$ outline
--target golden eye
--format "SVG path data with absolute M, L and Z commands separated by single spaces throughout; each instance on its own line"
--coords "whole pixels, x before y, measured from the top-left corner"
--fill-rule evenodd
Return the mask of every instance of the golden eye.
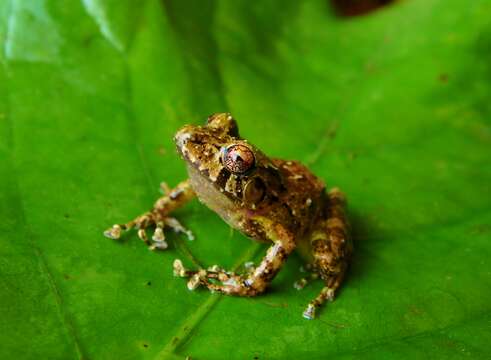
M 251 149 L 245 145 L 241 144 L 234 144 L 229 146 L 223 151 L 222 160 L 224 165 L 226 169 L 235 174 L 241 175 L 246 173 L 254 167 L 255 163 L 255 158 L 253 153 Z

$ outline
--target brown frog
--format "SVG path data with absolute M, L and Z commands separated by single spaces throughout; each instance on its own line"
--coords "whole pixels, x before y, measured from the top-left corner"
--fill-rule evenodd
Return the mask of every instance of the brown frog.
M 186 162 L 189 177 L 156 201 L 152 210 L 123 225 L 115 225 L 104 233 L 109 238 L 118 239 L 122 230 L 137 229 L 139 237 L 149 245 L 150 249 L 167 249 L 163 228 L 168 227 L 185 234 L 192 239 L 192 234 L 170 215 L 176 209 L 195 197 L 222 217 L 229 225 L 255 240 L 272 243 L 258 267 L 250 267 L 245 274 L 237 274 L 214 266 L 208 269 L 192 270 L 185 269 L 179 259 L 174 261 L 174 272 L 177 276 L 189 277 L 188 288 L 193 289 L 199 286 L 205 286 L 212 291 L 239 296 L 255 296 L 264 292 L 293 250 L 297 249 L 310 259 L 308 268 L 311 272 L 310 279 L 319 277 L 326 283 L 319 295 L 308 305 L 302 316 L 309 319 L 315 318 L 315 310 L 327 300 L 332 300 L 343 279 L 352 251 L 352 244 L 349 234 L 349 227 L 345 214 L 345 197 L 336 187 L 326 192 L 325 184 L 299 162 L 271 159 L 246 140 L 240 137 L 236 121 L 227 113 L 218 113 L 210 116 L 204 126 L 185 125 L 175 136 L 177 150 Z M 151 239 L 147 239 L 146 230 L 149 226 L 155 229 Z M 295 284 L 300 289 L 308 282 L 306 277 Z

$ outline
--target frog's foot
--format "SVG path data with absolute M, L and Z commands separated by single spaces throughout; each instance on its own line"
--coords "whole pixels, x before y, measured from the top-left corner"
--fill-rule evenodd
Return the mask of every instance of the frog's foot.
M 219 292 L 231 295 L 246 296 L 253 296 L 259 292 L 256 290 L 247 283 L 248 279 L 231 271 L 227 271 L 217 265 L 213 265 L 207 269 L 191 270 L 185 268 L 180 260 L 176 259 L 173 264 L 174 275 L 180 277 L 189 278 L 187 284 L 188 290 L 194 290 L 201 286 L 207 287 L 211 292 Z
M 322 289 L 320 293 L 314 300 L 309 303 L 307 307 L 303 313 L 303 317 L 307 319 L 311 320 L 315 318 L 316 310 L 318 308 L 327 300 L 331 301 L 334 299 L 335 289 L 326 286 Z
M 324 279 L 326 285 L 321 291 L 317 297 L 309 303 L 307 307 L 303 313 L 303 317 L 310 320 L 315 318 L 316 310 L 320 307 L 327 301 L 333 301 L 335 296 L 336 292 L 340 286 L 344 277 L 344 269 L 338 273 L 330 276 Z
M 151 211 L 153 212 L 148 212 L 125 224 L 115 224 L 104 232 L 105 236 L 112 239 L 119 239 L 121 236 L 123 231 L 127 231 L 134 228 L 138 230 L 137 233 L 139 238 L 148 245 L 150 250 L 164 250 L 169 246 L 165 239 L 164 229 L 167 227 L 172 229 L 177 233 L 184 233 L 190 241 L 194 239 L 192 232 L 183 227 L 177 219 L 170 217 L 160 215 L 157 211 Z M 148 240 L 147 229 L 153 227 L 154 231 L 151 239 Z
M 208 279 L 211 279 L 224 282 L 229 280 L 231 276 L 236 276 L 234 273 L 226 271 L 217 265 L 213 265 L 207 269 L 191 270 L 185 268 L 180 259 L 176 259 L 173 264 L 173 270 L 174 276 L 186 278 L 191 278 L 188 282 L 188 289 L 193 290 L 201 285 L 205 285 L 208 283 Z

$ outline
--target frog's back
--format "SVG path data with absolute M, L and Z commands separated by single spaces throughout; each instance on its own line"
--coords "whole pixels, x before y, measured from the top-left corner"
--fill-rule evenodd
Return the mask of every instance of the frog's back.
M 288 225 L 295 234 L 302 236 L 309 232 L 312 226 L 324 212 L 325 198 L 325 185 L 323 181 L 317 177 L 305 166 L 297 161 L 290 161 L 279 159 L 272 159 L 273 164 L 276 166 L 281 174 L 284 186 L 286 190 L 281 195 L 280 202 L 287 206 L 291 215 L 292 222 Z

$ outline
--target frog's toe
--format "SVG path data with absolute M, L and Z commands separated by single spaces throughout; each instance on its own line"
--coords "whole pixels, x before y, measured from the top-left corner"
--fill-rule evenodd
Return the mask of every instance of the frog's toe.
M 152 239 L 153 242 L 149 247 L 150 250 L 164 250 L 168 248 L 168 243 L 165 241 L 165 237 L 163 229 L 163 224 L 159 223 L 157 223 Z
M 191 291 L 193 291 L 202 284 L 202 281 L 199 275 L 200 274 L 195 274 L 188 280 L 187 284 L 187 288 Z
M 120 225 L 116 224 L 110 228 L 104 231 L 104 236 L 111 239 L 116 240 L 120 238 L 122 229 Z
M 162 226 L 159 224 L 158 223 L 155 229 L 152 238 L 152 240 L 155 242 L 165 242 L 165 237 Z
M 196 275 L 200 275 L 199 276 L 202 281 L 206 276 L 207 271 L 203 269 L 196 270 L 192 270 L 188 269 L 185 267 L 180 259 L 175 259 L 173 263 L 173 275 L 177 277 L 188 278 L 192 277 Z
M 147 235 L 145 229 L 141 228 L 139 230 L 138 228 L 137 234 L 140 239 L 147 244 L 149 243 Z
M 181 277 L 188 277 L 188 271 L 184 266 L 181 260 L 179 259 L 175 259 L 173 263 L 173 272 L 174 276 Z
M 152 251 L 159 250 L 166 250 L 168 247 L 168 243 L 165 241 L 158 242 L 154 241 L 151 245 L 149 245 L 148 249 Z
M 316 307 L 314 305 L 310 304 L 309 304 L 303 313 L 303 317 L 309 320 L 311 320 L 315 318 Z
M 308 282 L 307 279 L 303 278 L 294 282 L 293 287 L 297 290 L 301 290 L 306 286 Z
M 245 263 L 244 262 L 244 267 L 247 274 L 250 274 L 254 272 L 256 268 L 254 262 L 250 261 Z
M 166 226 L 170 227 L 171 228 L 177 233 L 182 233 L 186 235 L 190 241 L 194 240 L 194 236 L 192 232 L 184 227 L 176 218 L 170 217 L 166 217 L 164 220 Z
M 317 279 L 318 279 L 319 275 L 317 273 L 313 272 L 314 273 L 310 273 L 308 276 L 298 280 L 294 282 L 293 287 L 298 290 L 301 290 L 307 285 L 313 281 Z
M 159 186 L 160 190 L 161 193 L 166 196 L 170 194 L 171 193 L 171 189 L 165 181 L 162 181 Z
M 193 273 L 189 280 L 188 279 L 187 285 L 188 289 L 192 291 L 199 287 L 203 285 L 208 287 L 211 284 L 208 282 L 207 275 L 207 271 L 203 269 L 198 270 L 200 271 L 190 271 L 186 272 L 189 274 Z

